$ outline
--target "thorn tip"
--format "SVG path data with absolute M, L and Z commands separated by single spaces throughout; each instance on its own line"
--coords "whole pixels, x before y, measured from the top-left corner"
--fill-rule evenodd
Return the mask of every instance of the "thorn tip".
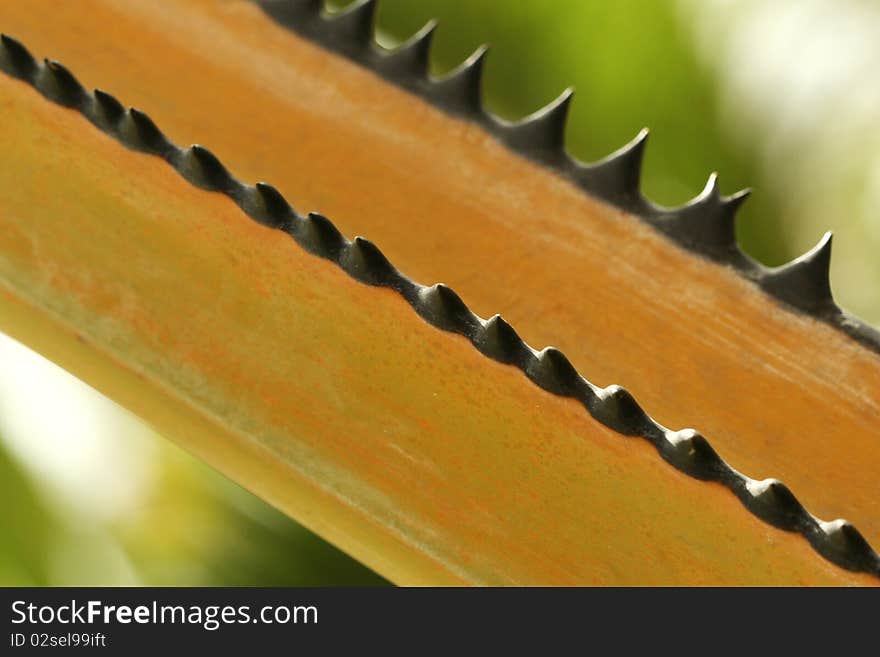
M 759 281 L 762 288 L 779 299 L 799 309 L 819 315 L 836 311 L 830 284 L 830 268 L 833 233 L 827 230 L 817 245 L 801 256 L 782 266 L 769 269 Z

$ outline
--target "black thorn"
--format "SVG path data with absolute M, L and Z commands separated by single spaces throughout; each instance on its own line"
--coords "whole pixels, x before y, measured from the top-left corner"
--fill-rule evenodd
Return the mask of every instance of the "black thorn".
M 283 195 L 273 186 L 264 182 L 256 182 L 255 187 L 256 197 L 259 201 L 258 207 L 254 208 L 257 219 L 267 225 L 287 230 L 295 213 Z
M 479 332 L 475 338 L 474 343 L 481 352 L 494 359 L 504 363 L 512 363 L 516 361 L 518 355 L 524 348 L 524 344 L 513 328 L 501 316 L 497 314 L 487 321 L 483 331 Z
M 568 88 L 556 99 L 548 105 L 517 123 L 506 125 L 502 128 L 503 139 L 511 147 L 533 157 L 543 160 L 561 160 L 565 155 L 565 132 L 567 119 L 573 94 L 573 88 Z
M 317 255 L 333 260 L 337 260 L 342 249 L 346 245 L 346 240 L 332 222 L 324 216 L 316 212 L 310 212 L 303 221 L 294 225 L 294 236 L 301 245 L 309 251 Z
M 646 127 L 630 142 L 604 159 L 592 165 L 584 167 L 579 175 L 581 186 L 587 191 L 621 208 L 632 211 L 643 211 L 646 205 L 640 189 L 643 158 L 649 132 Z
M 786 485 L 774 478 L 761 481 L 748 481 L 745 486 L 747 498 L 745 498 L 746 505 L 757 515 L 766 521 L 788 531 L 795 531 L 801 526 L 805 511 L 803 507 Z
M 630 393 L 623 387 L 616 385 L 612 385 L 599 391 L 594 398 L 589 399 L 589 410 L 598 421 L 620 433 L 627 435 L 639 435 L 650 420 Z
M 762 288 L 779 299 L 799 309 L 819 315 L 832 310 L 836 310 L 830 286 L 830 264 L 832 240 L 832 233 L 827 231 L 818 244 L 804 255 L 780 267 L 771 269 L 758 281 Z
M 302 26 L 303 24 L 320 20 L 324 5 L 324 0 L 256 0 L 258 5 L 270 16 L 281 23 L 293 27 Z
M 441 283 L 428 287 L 424 287 L 419 291 L 416 308 L 420 315 L 430 323 L 442 329 L 468 335 L 475 321 L 475 317 L 456 293 L 451 288 Z
M 331 16 L 327 20 L 326 29 L 335 46 L 352 50 L 356 52 L 371 47 L 374 42 L 374 25 L 377 0 L 359 0 L 342 12 Z
M 555 347 L 547 347 L 530 359 L 526 367 L 526 374 L 534 382 L 542 388 L 555 394 L 564 395 L 571 395 L 580 381 L 580 377 L 565 355 Z
M 698 479 L 715 479 L 725 469 L 725 465 L 706 439 L 699 433 L 689 428 L 678 432 L 669 432 L 664 443 L 660 446 L 659 451 L 664 459 L 680 470 Z
M 340 266 L 355 279 L 371 285 L 389 285 L 397 275 L 397 271 L 380 250 L 372 242 L 357 235 L 340 257 Z
M 97 113 L 108 125 L 115 125 L 123 116 L 125 112 L 124 106 L 112 95 L 101 90 L 95 88 L 94 93 L 97 109 Z
M 723 204 L 731 206 L 734 210 L 738 210 L 741 205 L 750 198 L 752 192 L 752 188 L 744 188 L 737 192 L 721 199 Z
M 216 156 L 201 145 L 195 144 L 185 151 L 184 156 L 179 168 L 182 174 L 195 185 L 210 190 L 226 190 L 232 179 L 228 171 Z
M 148 115 L 134 108 L 130 108 L 128 113 L 135 130 L 133 146 L 164 155 L 171 150 L 171 144 Z
M 10 74 L 16 77 L 30 81 L 34 79 L 38 68 L 36 60 L 24 46 L 17 40 L 3 33 L 0 38 L 3 47 L 0 51 L 0 66 Z
M 471 116 L 483 116 L 482 91 L 482 78 L 485 60 L 488 50 L 488 46 L 481 46 L 464 62 L 447 76 L 435 81 L 430 85 L 428 93 L 433 98 L 442 106 L 454 112 Z
M 75 107 L 79 105 L 86 95 L 85 90 L 69 70 L 57 61 L 46 59 L 43 76 L 41 82 L 38 86 L 42 92 L 60 104 L 71 107 Z
M 301 14 L 307 14 L 315 16 L 320 16 L 324 10 L 325 4 L 325 0 L 275 0 L 279 4 L 283 4 L 293 8 L 293 9 Z
M 717 172 L 713 172 L 709 176 L 703 190 L 693 199 L 683 207 L 702 206 L 721 203 L 721 198 Z
M 438 21 L 432 20 L 408 40 L 390 53 L 377 61 L 377 65 L 383 73 L 394 77 L 407 76 L 417 79 L 426 79 L 429 73 L 430 51 Z
M 703 191 L 689 203 L 679 208 L 673 209 L 659 217 L 656 225 L 665 233 L 678 242 L 696 251 L 717 259 L 728 260 L 737 253 L 735 216 L 739 206 L 749 197 L 749 190 L 744 190 L 729 197 L 720 197 L 717 181 L 717 174 L 712 173 Z
M 815 548 L 828 559 L 845 568 L 853 570 L 862 570 L 874 573 L 880 573 L 880 560 L 862 534 L 849 522 L 842 520 L 837 520 L 829 522 L 818 521 L 821 534 L 811 541 Z

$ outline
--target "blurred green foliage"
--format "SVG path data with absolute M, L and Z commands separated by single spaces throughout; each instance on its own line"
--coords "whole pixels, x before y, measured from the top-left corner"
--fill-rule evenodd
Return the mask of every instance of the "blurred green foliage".
M 176 448 L 169 445 L 164 454 L 165 462 L 153 496 L 147 502 L 142 513 L 117 525 L 117 534 L 145 580 L 157 585 L 167 586 L 217 584 L 228 586 L 309 586 L 342 584 L 350 586 L 369 586 L 386 584 L 384 580 L 346 555 L 235 484 Z
M 33 481 L 0 445 L 0 527 L 0 585 L 12 586 L 145 584 L 159 586 L 203 585 L 248 586 L 386 585 L 386 581 L 274 509 L 164 440 L 161 446 L 159 479 L 134 513 L 96 526 L 95 520 L 74 511 L 39 488 L 39 482 Z M 129 567 L 121 571 L 113 556 L 120 548 Z
M 0 586 L 43 586 L 50 583 L 48 572 L 48 553 L 57 527 L 52 515 L 38 495 L 33 483 L 0 442 L 0 497 L 3 501 L 0 507 L 0 524 Z

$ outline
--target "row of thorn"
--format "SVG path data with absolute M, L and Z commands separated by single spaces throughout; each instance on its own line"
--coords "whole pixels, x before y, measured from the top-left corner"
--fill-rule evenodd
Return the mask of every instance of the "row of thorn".
M 29 83 L 50 100 L 81 112 L 89 121 L 130 148 L 164 158 L 191 184 L 206 190 L 224 193 L 255 221 L 288 234 L 306 251 L 335 263 L 356 280 L 368 285 L 386 287 L 397 291 L 424 320 L 438 328 L 464 336 L 486 357 L 519 368 L 532 382 L 551 393 L 577 399 L 595 419 L 620 434 L 648 439 L 665 460 L 684 473 L 699 479 L 720 482 L 729 488 L 753 514 L 781 528 L 802 534 L 823 556 L 843 567 L 880 576 L 880 558 L 854 526 L 843 520 L 825 522 L 810 515 L 785 485 L 775 479 L 757 481 L 740 474 L 723 461 L 703 436 L 692 430 L 671 431 L 656 423 L 624 388 L 614 385 L 600 389 L 581 376 L 563 353 L 551 346 L 537 351 L 528 346 L 499 314 L 485 320 L 475 315 L 452 289 L 442 283 L 424 287 L 401 274 L 372 242 L 359 236 L 350 241 L 321 213 L 299 214 L 274 186 L 261 181 L 252 186 L 239 182 L 209 150 L 197 144 L 184 149 L 173 144 L 144 112 L 123 106 L 115 97 L 98 89 L 90 94 L 62 64 L 52 61 L 37 62 L 19 41 L 2 34 L 0 52 L 0 69 Z
M 323 0 L 255 0 L 267 14 L 282 25 L 366 67 L 396 85 L 412 91 L 449 113 L 478 123 L 515 152 L 551 168 L 588 193 L 642 219 L 686 249 L 732 267 L 781 302 L 830 323 L 876 351 L 880 351 L 880 333 L 840 309 L 834 301 L 830 284 L 831 232 L 826 233 L 811 251 L 780 267 L 766 267 L 743 253 L 737 244 L 735 219 L 738 209 L 749 196 L 749 189 L 727 196 L 720 192 L 717 173 L 711 174 L 702 192 L 682 206 L 671 208 L 658 206 L 645 197 L 641 190 L 641 171 L 649 130 L 643 129 L 631 142 L 596 163 L 583 163 L 566 151 L 565 134 L 573 92 L 570 87 L 547 106 L 515 123 L 499 118 L 487 110 L 483 100 L 483 74 L 488 48 L 483 45 L 459 66 L 441 79 L 431 76 L 429 66 L 431 46 L 437 23 L 433 20 L 393 51 L 380 46 L 373 35 L 378 0 L 359 0 L 344 11 L 333 15 L 326 13 Z

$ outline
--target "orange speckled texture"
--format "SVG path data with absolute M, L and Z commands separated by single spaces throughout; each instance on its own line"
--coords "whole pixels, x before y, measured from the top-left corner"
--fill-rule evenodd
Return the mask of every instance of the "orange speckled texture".
M 287 235 L 254 224 L 226 197 L 194 189 L 160 159 L 130 152 L 91 127 L 80 115 L 51 104 L 22 83 L 0 76 L 0 135 L 8 161 L 0 170 L 0 202 L 0 327 L 51 356 L 154 423 L 173 438 L 392 579 L 404 583 L 547 584 L 872 584 L 875 579 L 846 572 L 820 558 L 800 536 L 783 533 L 754 518 L 722 487 L 690 479 L 663 462 L 647 442 L 622 437 L 594 422 L 578 403 L 540 391 L 517 370 L 485 359 L 463 339 L 428 326 L 395 292 L 360 285 L 330 263 L 304 253 Z

